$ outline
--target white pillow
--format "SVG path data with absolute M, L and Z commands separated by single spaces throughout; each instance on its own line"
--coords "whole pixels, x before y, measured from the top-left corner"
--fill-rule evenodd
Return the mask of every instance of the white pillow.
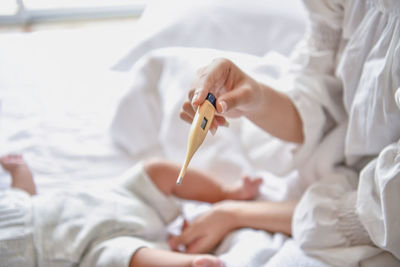
M 247 53 L 260 56 L 271 50 L 287 55 L 304 33 L 306 17 L 304 8 L 300 0 L 187 0 L 161 0 L 150 2 L 138 23 L 137 32 L 134 33 L 136 40 L 129 52 L 124 55 L 113 68 L 120 71 L 127 71 L 142 56 L 148 52 L 158 48 L 175 46 L 192 47 L 203 47 Z

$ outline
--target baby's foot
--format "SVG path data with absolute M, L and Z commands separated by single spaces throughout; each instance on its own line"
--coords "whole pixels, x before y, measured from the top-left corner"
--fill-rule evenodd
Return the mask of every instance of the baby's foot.
M 27 192 L 33 196 L 36 192 L 32 174 L 28 166 L 24 160 L 21 155 L 8 155 L 0 158 L 0 163 L 3 169 L 10 173 L 12 180 L 12 187 L 21 189 Z
M 21 155 L 17 155 L 9 154 L 11 155 L 4 156 L 0 158 L 0 164 L 2 165 L 3 169 L 11 173 L 15 172 L 17 169 L 26 166 L 26 164 Z
M 229 199 L 238 200 L 249 200 L 253 199 L 258 196 L 259 192 L 259 188 L 262 183 L 262 178 L 256 178 L 252 179 L 248 176 L 244 176 L 242 181 L 242 185 L 236 188 L 232 189 L 230 193 L 229 194 Z
M 203 256 L 199 256 L 194 259 L 191 265 L 191 267 L 225 267 L 225 265 L 221 260 L 214 256 L 208 255 L 201 255 Z

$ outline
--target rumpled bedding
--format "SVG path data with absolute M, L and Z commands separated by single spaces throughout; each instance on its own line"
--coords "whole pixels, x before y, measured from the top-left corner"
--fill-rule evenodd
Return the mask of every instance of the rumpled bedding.
M 182 104 L 187 97 L 188 90 L 198 68 L 207 64 L 217 57 L 225 57 L 232 60 L 253 76 L 270 84 L 280 82 L 273 79 L 278 79 L 281 72 L 285 70 L 287 59 L 277 53 L 271 53 L 264 57 L 258 57 L 239 53 L 201 48 L 184 48 L 180 47 L 158 49 L 148 53 L 137 62 L 131 71 L 131 76 L 135 78 L 130 89 L 126 92 L 119 104 L 111 126 L 111 135 L 116 144 L 127 151 L 131 155 L 147 154 L 152 151 L 174 161 L 182 162 L 185 157 L 188 133 L 190 125 L 180 119 L 179 114 Z M 288 199 L 298 199 L 304 186 L 291 166 L 292 159 L 291 152 L 295 145 L 284 143 L 273 138 L 245 119 L 231 119 L 229 128 L 220 127 L 215 136 L 209 135 L 191 161 L 191 166 L 195 166 L 211 173 L 222 182 L 233 183 L 240 180 L 240 174 L 247 174 L 263 177 L 265 181 L 263 188 L 264 192 L 263 197 L 276 201 Z
M 83 187 L 85 183 L 91 186 L 111 182 L 113 177 L 120 174 L 135 162 L 131 157 L 113 145 L 108 133 L 112 113 L 123 90 L 128 88 L 130 81 L 126 75 L 108 70 L 119 56 L 115 50 L 127 49 L 125 45 L 127 32 L 132 32 L 132 25 L 115 28 L 103 25 L 96 27 L 85 27 L 81 29 L 46 30 L 29 33 L 0 33 L 0 154 L 21 153 L 32 169 L 39 193 L 45 193 L 57 188 Z M 0 167 L 0 189 L 6 189 L 10 183 L 10 177 Z M 108 46 L 102 45 L 109 37 Z M 109 50 L 109 46 L 114 47 L 114 50 Z
M 297 15 L 286 13 L 282 24 L 268 15 L 288 11 L 281 8 L 279 12 L 269 8 L 274 5 L 279 7 L 277 0 L 264 3 L 256 1 L 239 11 L 238 1 L 229 4 L 227 13 L 215 11 L 221 10 L 219 4 L 192 2 L 193 6 L 186 6 L 182 1 L 178 1 L 186 10 L 177 17 L 167 17 L 168 25 L 156 24 L 155 34 L 140 40 L 113 68 L 127 74 L 133 78 L 131 86 L 123 95 L 115 113 L 111 127 L 111 135 L 115 143 L 131 155 L 159 155 L 177 162 L 182 162 L 185 157 L 187 138 L 190 125 L 179 119 L 179 112 L 198 68 L 208 64 L 216 57 L 225 57 L 230 59 L 247 72 L 259 80 L 281 89 L 285 91 L 285 81 L 280 79 L 287 70 L 289 52 L 304 33 L 304 19 L 301 6 L 297 1 L 291 2 L 299 7 Z M 298 199 L 311 180 L 306 181 L 299 179 L 298 173 L 294 170 L 292 152 L 297 146 L 276 140 L 245 119 L 231 119 L 229 128 L 220 127 L 215 136 L 208 135 L 205 141 L 193 158 L 190 165 L 200 168 L 212 174 L 221 181 L 227 183 L 239 182 L 242 173 L 263 177 L 264 181 L 260 198 L 276 201 Z M 242 229 L 227 235 L 215 252 L 229 266 L 326 266 L 321 262 L 307 256 L 287 236 L 249 229 Z M 148 26 L 152 16 L 162 11 L 169 15 L 168 6 L 161 4 L 161 7 L 150 7 L 144 15 L 141 23 Z M 206 208 L 195 203 L 187 203 L 184 215 L 189 221 Z M 276 25 L 284 28 L 286 24 L 301 27 L 287 28 L 275 35 L 270 31 L 272 27 L 258 27 L 262 25 Z M 260 33 L 253 33 L 251 39 L 243 38 L 246 28 Z M 293 42 L 281 43 L 281 37 L 293 34 Z M 291 48 L 285 51 L 285 45 Z M 240 20 L 238 14 L 243 15 Z
M 131 155 L 159 153 L 168 158 L 179 162 L 184 159 L 189 125 L 179 119 L 179 111 L 194 78 L 197 69 L 208 64 L 216 57 L 227 57 L 261 81 L 271 84 L 277 88 L 285 88 L 285 81 L 278 80 L 286 70 L 290 52 L 303 35 L 305 30 L 305 11 L 300 1 L 289 1 L 288 6 L 284 6 L 278 1 L 253 1 L 244 5 L 242 0 L 228 1 L 190 1 L 174 0 L 167 3 L 163 1 L 154 1 L 147 8 L 139 22 L 136 33 L 138 38 L 134 46 L 125 53 L 112 68 L 122 73 L 128 73 L 132 80 L 130 87 L 122 97 L 112 123 L 111 132 L 114 142 Z M 298 198 L 301 189 L 290 188 L 288 180 L 296 180 L 295 174 L 291 175 L 290 157 L 293 145 L 283 143 L 270 137 L 246 120 L 236 119 L 230 121 L 229 129 L 220 127 L 216 136 L 209 136 L 193 159 L 191 164 L 212 172 L 224 182 L 233 182 L 237 180 L 240 173 L 256 174 L 264 172 L 261 176 L 282 176 L 277 179 L 270 177 L 270 189 L 267 197 L 273 200 L 280 200 L 288 198 Z
M 0 134 L 1 154 L 22 153 L 34 172 L 39 193 L 45 193 L 59 187 L 106 186 L 117 176 L 138 160 L 158 156 L 179 162 L 184 160 L 189 125 L 179 119 L 179 111 L 198 68 L 208 64 L 216 57 L 227 57 L 256 78 L 278 88 L 285 89 L 285 81 L 279 79 L 286 71 L 289 53 L 305 32 L 305 14 L 300 1 L 246 1 L 241 0 L 201 1 L 152 1 L 137 25 L 130 27 L 66 31 L 52 31 L 24 34 L 5 34 L 0 37 Z M 311 181 L 301 181 L 292 167 L 292 151 L 297 146 L 278 141 L 243 119 L 231 119 L 229 128 L 220 127 L 214 137 L 209 134 L 190 164 L 211 173 L 224 183 L 238 183 L 242 173 L 264 178 L 260 198 L 276 201 L 298 198 Z M 289 266 L 294 263 L 298 266 L 324 266 L 320 262 L 304 255 L 287 236 L 248 229 L 242 229 L 227 236 L 215 251 L 229 266 Z M 208 206 L 187 202 L 184 215 L 190 220 Z M 0 189 L 9 187 L 9 176 L 0 172 Z
M 166 48 L 155 50 L 147 54 L 136 63 L 131 71 L 135 80 L 121 100 L 111 126 L 111 133 L 114 141 L 131 155 L 160 155 L 176 162 L 182 162 L 185 156 L 189 125 L 179 119 L 179 112 L 197 68 L 208 63 L 217 56 L 223 56 L 231 59 L 252 75 L 271 84 L 280 82 L 275 80 L 285 69 L 287 59 L 275 53 L 271 53 L 264 57 L 258 57 L 231 52 L 200 48 L 181 48 Z M 208 135 L 206 139 L 191 161 L 191 165 L 211 173 L 219 180 L 226 183 L 240 182 L 240 174 L 249 174 L 264 178 L 260 198 L 276 201 L 298 199 L 308 184 L 300 179 L 297 172 L 292 169 L 292 151 L 297 146 L 278 141 L 244 119 L 230 120 L 229 128 L 220 127 L 214 136 Z M 299 266 L 325 266 L 321 262 L 307 256 L 286 236 L 280 233 L 274 234 L 251 229 L 241 229 L 227 236 L 215 252 L 229 266 L 290 266 L 295 263 Z M 185 210 L 185 216 L 189 221 L 199 214 L 199 210 L 204 211 L 207 205 L 188 203 Z M 286 255 L 292 255 L 289 259 Z

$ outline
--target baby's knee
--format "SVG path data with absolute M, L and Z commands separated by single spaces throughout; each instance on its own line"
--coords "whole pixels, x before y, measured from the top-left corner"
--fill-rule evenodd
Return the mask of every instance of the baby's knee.
M 177 165 L 171 162 L 164 159 L 156 158 L 151 159 L 147 160 L 143 163 L 143 169 L 147 174 L 149 178 L 164 194 L 169 195 L 172 193 L 173 188 L 176 184 L 176 180 L 178 175 Z
M 149 178 L 153 177 L 163 169 L 165 165 L 165 160 L 164 160 L 160 158 L 152 158 L 144 161 L 143 164 L 144 171 L 151 177 Z

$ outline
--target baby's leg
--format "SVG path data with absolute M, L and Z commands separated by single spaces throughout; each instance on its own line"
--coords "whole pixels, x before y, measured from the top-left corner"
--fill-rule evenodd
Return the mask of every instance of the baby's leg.
M 180 198 L 214 203 L 220 201 L 229 199 L 236 200 L 246 200 L 255 198 L 257 196 L 259 187 L 261 183 L 261 179 L 252 180 L 247 177 L 245 177 L 241 186 L 225 186 L 218 182 L 209 175 L 193 168 L 189 168 L 181 185 L 177 185 L 176 182 L 181 166 L 171 162 L 157 159 L 158 160 L 151 160 L 144 164 L 144 169 L 152 180 L 161 191 L 167 195 L 172 194 Z
M 36 194 L 35 184 L 34 183 L 32 174 L 29 168 L 24 160 L 21 155 L 8 155 L 0 158 L 0 163 L 4 170 L 10 173 L 12 180 L 12 187 L 21 189 L 32 195 Z
M 221 267 L 225 266 L 221 260 L 214 256 L 210 255 L 205 255 L 185 254 L 177 252 L 162 250 L 147 248 L 141 248 L 131 257 L 130 267 Z

